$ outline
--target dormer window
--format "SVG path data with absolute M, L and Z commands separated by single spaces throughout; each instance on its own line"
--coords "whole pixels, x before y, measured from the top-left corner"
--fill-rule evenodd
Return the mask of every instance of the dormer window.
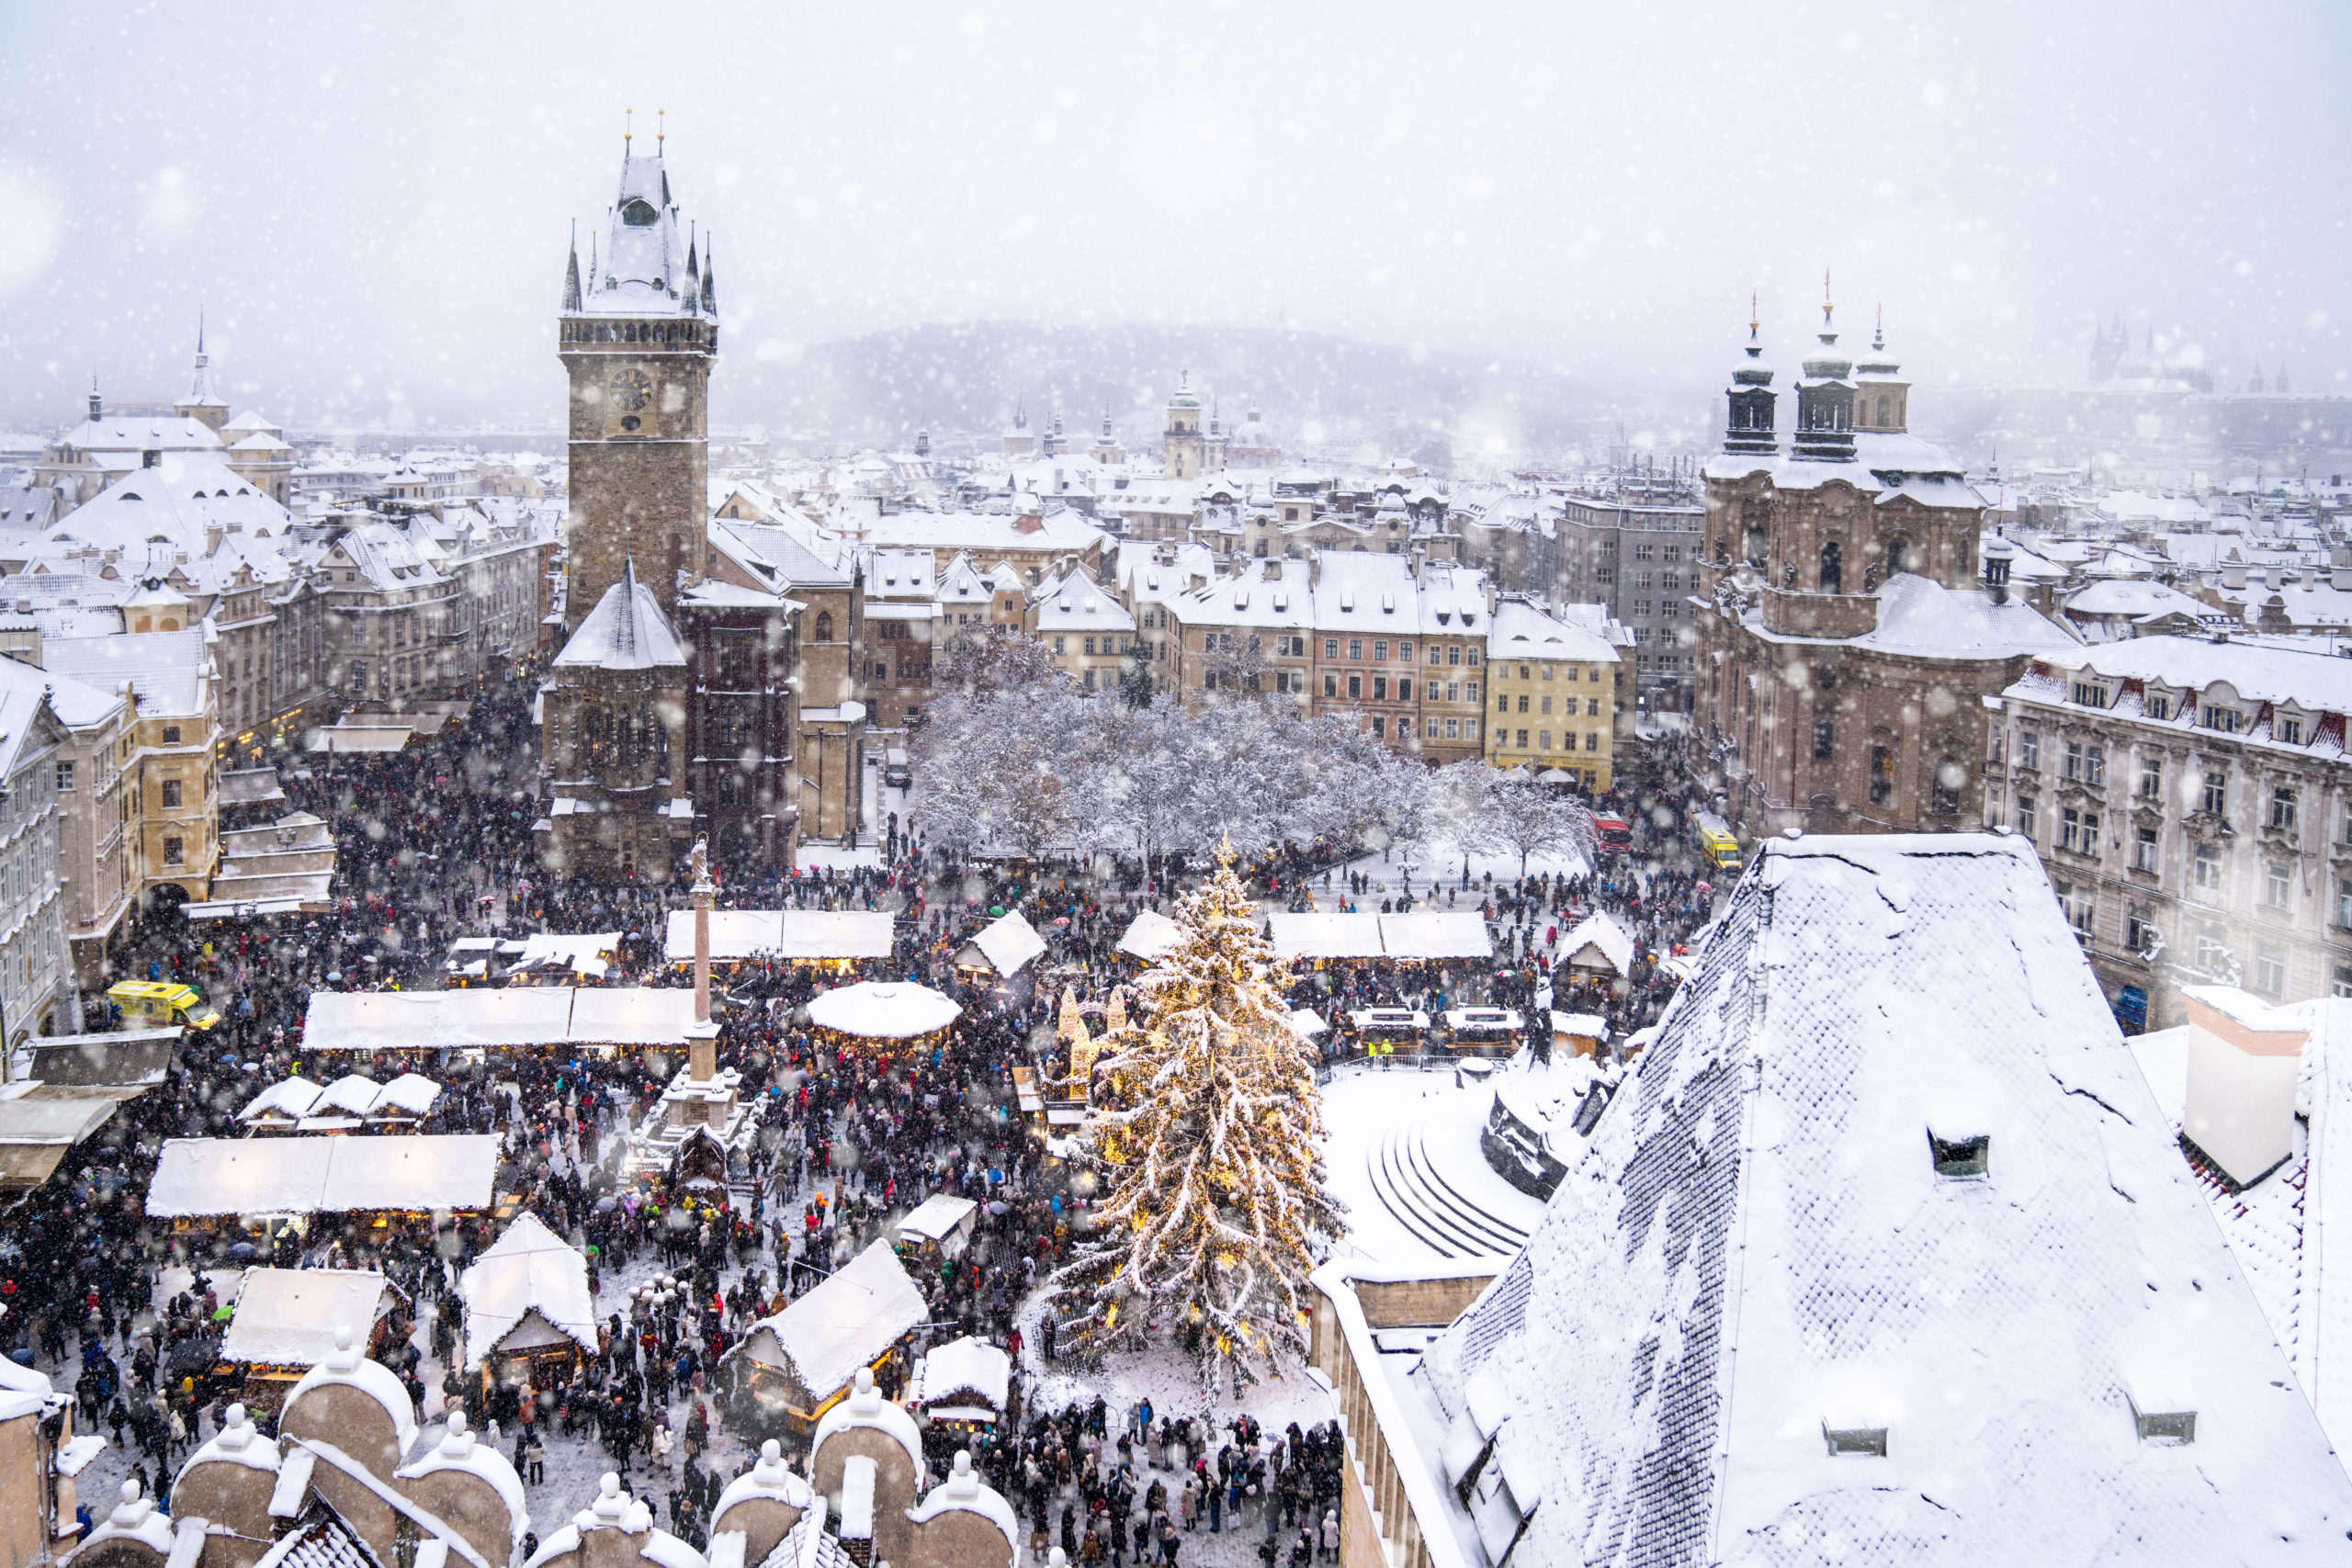
M 1989 1134 L 1979 1134 L 1945 1137 L 1930 1129 L 1928 1134 L 1935 1174 L 1939 1179 L 1962 1179 L 1984 1178 L 1989 1172 Z
M 620 214 L 623 223 L 631 227 L 649 227 L 657 222 L 659 214 L 656 209 L 642 197 L 634 197 L 623 207 Z
M 2226 734 L 2236 734 L 2241 732 L 2244 723 L 2244 715 L 2235 707 L 2209 704 L 2202 706 L 2201 727 Z
M 1854 1456 L 1886 1457 L 1888 1453 L 1888 1429 L 1883 1427 L 1833 1427 L 1824 1424 L 1824 1433 L 1827 1454 L 1831 1457 Z
M 2073 700 L 2076 705 L 2091 708 L 2102 709 L 2108 706 L 2108 691 L 2103 685 L 2094 682 L 2077 681 L 2073 683 Z
M 2302 745 L 2302 722 L 2299 717 L 2282 717 L 2277 719 L 2274 725 L 2275 738 L 2280 743 L 2288 745 Z

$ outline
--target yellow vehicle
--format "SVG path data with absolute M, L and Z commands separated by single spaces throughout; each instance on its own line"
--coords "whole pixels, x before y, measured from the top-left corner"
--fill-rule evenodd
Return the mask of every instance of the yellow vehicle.
M 1695 819 L 1696 836 L 1702 853 L 1717 870 L 1736 872 L 1742 868 L 1742 859 L 1738 842 L 1725 820 L 1713 813 L 1700 813 Z
M 178 1024 L 199 1030 L 210 1030 L 221 1021 L 220 1012 L 207 1003 L 191 986 L 171 982 L 125 981 L 112 986 L 106 994 L 121 1010 L 124 1029 L 166 1027 Z

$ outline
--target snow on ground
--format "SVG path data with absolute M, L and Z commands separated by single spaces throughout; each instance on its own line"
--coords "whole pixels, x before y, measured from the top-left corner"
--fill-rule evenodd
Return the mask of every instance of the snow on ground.
M 1509 1183 L 1485 1163 L 1478 1139 L 1495 1095 L 1491 1084 L 1466 1080 L 1457 1087 L 1454 1071 L 1359 1066 L 1340 1074 L 1324 1090 L 1326 1186 L 1349 1206 L 1350 1233 L 1335 1249 L 1337 1255 L 1386 1264 L 1421 1264 L 1452 1257 L 1493 1256 L 1511 1251 L 1514 1235 L 1531 1231 L 1544 1205 Z
M 796 852 L 797 863 L 803 868 L 831 867 L 837 870 L 857 868 L 880 869 L 880 848 L 871 843 L 850 848 L 826 844 L 803 842 Z
M 1464 899 L 1470 896 L 1460 892 L 1466 852 L 1454 842 L 1440 840 L 1426 847 L 1411 860 L 1410 879 L 1417 898 L 1426 897 L 1432 877 L 1439 880 L 1440 893 L 1436 907 L 1443 908 L 1443 890 L 1453 889 Z M 1403 867 L 1394 859 L 1374 852 L 1350 862 L 1332 875 L 1331 895 L 1340 894 L 1346 873 L 1363 873 L 1373 877 L 1375 897 L 1393 893 L 1404 876 Z M 1488 874 L 1498 884 L 1506 884 L 1522 875 L 1519 856 L 1472 852 L 1466 854 L 1472 884 L 1483 896 Z M 1560 854 L 1530 856 L 1526 863 L 1525 875 L 1577 876 L 1590 869 L 1581 854 L 1572 850 Z M 1319 874 L 1310 884 L 1320 903 L 1324 894 Z

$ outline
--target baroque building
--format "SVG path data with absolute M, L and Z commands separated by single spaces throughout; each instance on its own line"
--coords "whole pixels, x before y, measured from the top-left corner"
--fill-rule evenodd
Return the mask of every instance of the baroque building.
M 1703 561 L 1690 603 L 1698 631 L 1693 702 L 1725 815 L 1749 837 L 1796 828 L 1826 832 L 1953 830 L 1983 821 L 1982 705 L 2020 676 L 2030 657 L 2076 646 L 2072 635 L 2008 594 L 1996 549 L 1988 580 L 1980 580 L 1980 526 L 1985 502 L 1954 457 L 1908 433 L 1907 389 L 1880 334 L 1860 364 L 1838 344 L 1832 306 L 1824 299 L 1822 328 L 1796 381 L 1797 412 L 1788 455 L 1780 453 L 1773 369 L 1764 362 L 1757 321 L 1728 388 L 1724 449 L 1704 466 Z

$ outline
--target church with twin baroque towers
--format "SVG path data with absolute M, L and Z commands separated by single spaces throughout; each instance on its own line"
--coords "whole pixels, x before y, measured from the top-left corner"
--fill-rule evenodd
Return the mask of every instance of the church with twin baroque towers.
M 724 864 L 788 866 L 797 840 L 798 604 L 754 570 L 713 571 L 707 486 L 708 383 L 719 347 L 718 299 L 708 237 L 683 220 L 666 166 L 664 135 L 646 156 L 627 134 L 616 190 L 582 257 L 576 231 L 563 274 L 557 349 L 567 374 L 569 497 L 562 642 L 541 688 L 540 815 L 535 835 L 542 860 L 555 873 L 667 883 L 696 837 L 707 837 Z

